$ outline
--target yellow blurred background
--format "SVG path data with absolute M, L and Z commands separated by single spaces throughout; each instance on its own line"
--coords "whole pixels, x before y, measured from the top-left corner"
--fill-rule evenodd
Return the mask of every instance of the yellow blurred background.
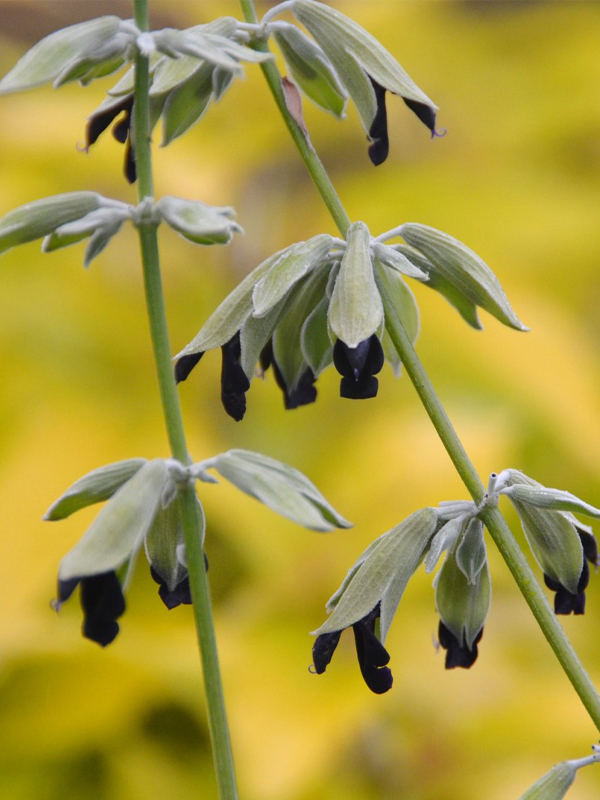
M 494 597 L 478 660 L 471 670 L 446 671 L 434 646 L 437 624 L 431 580 L 421 569 L 408 588 L 387 641 L 395 682 L 390 694 L 374 697 L 362 682 L 349 632 L 323 677 L 309 674 L 311 631 L 323 621 L 325 602 L 366 544 L 419 507 L 466 495 L 407 378 L 396 381 L 386 366 L 377 399 L 361 402 L 339 400 L 339 376 L 330 369 L 319 378 L 317 404 L 286 413 L 272 376 L 251 386 L 246 417 L 239 425 L 226 416 L 219 403 L 219 354 L 210 352 L 180 388 L 191 452 L 197 460 L 234 447 L 253 448 L 302 468 L 356 528 L 324 536 L 300 529 L 227 486 L 199 485 L 208 520 L 207 547 L 225 689 L 243 800 L 514 800 L 554 762 L 586 755 L 598 735 L 552 655 L 503 563 L 490 543 Z M 441 296 L 413 283 L 423 322 L 417 349 L 481 475 L 510 466 L 600 505 L 600 3 L 373 0 L 336 4 L 379 37 L 439 107 L 446 138 L 430 141 L 427 131 L 396 97 L 388 97 L 391 151 L 387 163 L 374 169 L 354 107 L 342 123 L 304 102 L 307 127 L 352 219 L 365 219 L 374 235 L 409 220 L 430 224 L 462 240 L 491 265 L 531 333 L 519 335 L 484 314 L 485 332 L 471 331 Z M 140 800 L 152 797 L 216 798 L 190 608 L 165 610 L 141 558 L 118 639 L 104 651 L 80 637 L 80 610 L 74 600 L 57 616 L 50 611 L 58 562 L 90 523 L 96 509 L 82 511 L 61 524 L 41 523 L 44 509 L 77 478 L 99 465 L 134 456 L 168 455 L 149 342 L 135 234 L 126 229 L 85 272 L 80 246 L 42 256 L 37 242 L 4 255 L 0 268 L 1 465 L 0 506 L 3 511 L 0 652 L 0 797 L 12 800 Z M 185 137 L 155 152 L 156 192 L 234 206 L 247 234 L 228 247 L 198 248 L 165 229 L 160 235 L 173 353 L 185 345 L 236 281 L 272 252 L 294 241 L 335 230 L 278 117 L 258 68 L 252 67 Z M 134 203 L 135 193 L 121 178 L 122 148 L 107 134 L 86 155 L 81 152 L 85 120 L 112 84 L 110 79 L 87 87 L 44 88 L 0 99 L 0 213 L 45 195 L 88 188 Z M 0 74 L 39 38 L 62 26 L 105 13 L 133 14 L 127 0 L 0 0 Z M 600 685 L 600 586 L 592 577 L 585 618 L 564 618 L 564 626 L 595 681 Z M 152 0 L 152 25 L 183 27 L 240 11 L 234 1 Z M 600 795 L 600 767 L 579 775 L 569 800 L 592 800 Z

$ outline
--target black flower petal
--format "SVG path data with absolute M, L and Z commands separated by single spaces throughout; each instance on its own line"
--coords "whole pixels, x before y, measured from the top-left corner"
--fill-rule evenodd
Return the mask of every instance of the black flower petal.
M 114 570 L 96 575 L 84 577 L 80 581 L 80 593 L 81 603 L 84 614 L 83 635 L 104 647 L 113 641 L 119 632 L 119 626 L 116 620 L 125 612 L 125 602 L 120 582 Z
M 390 656 L 375 633 L 376 622 L 380 615 L 380 603 L 362 619 L 352 625 L 361 673 L 366 684 L 374 693 L 383 694 L 391 688 L 393 681 L 391 670 L 386 666 L 389 662 Z M 313 648 L 313 665 L 315 674 L 323 674 L 330 662 L 339 641 L 342 630 L 318 635 Z
M 453 633 L 440 620 L 438 634 L 438 638 L 441 646 L 447 650 L 445 661 L 445 668 L 450 669 L 458 667 L 466 668 L 470 668 L 478 657 L 478 650 L 477 646 L 481 639 L 483 634 L 483 626 L 474 641 L 472 648 L 470 648 L 464 643 L 459 642 Z
M 322 634 L 318 636 L 312 649 L 314 670 L 316 674 L 321 674 L 325 672 L 326 668 L 329 664 L 339 641 L 342 631 Z
M 581 542 L 584 556 L 582 570 L 578 583 L 576 595 L 570 592 L 559 582 L 544 573 L 544 580 L 546 585 L 550 590 L 555 592 L 554 605 L 554 610 L 557 615 L 567 615 L 572 613 L 576 615 L 583 615 L 585 611 L 586 600 L 585 591 L 589 583 L 590 573 L 588 562 L 596 567 L 598 563 L 598 547 L 594 536 L 586 531 L 575 526 Z
M 376 694 L 383 694 L 391 688 L 393 683 L 393 677 L 390 669 L 386 666 L 389 662 L 390 657 L 387 651 L 375 633 L 376 620 L 380 615 L 380 608 L 379 604 L 367 616 L 352 626 L 354 634 L 357 653 L 361 672 L 367 686 Z
M 386 89 L 369 76 L 372 85 L 375 93 L 377 109 L 369 130 L 369 137 L 371 141 L 368 151 L 369 156 L 372 162 L 375 166 L 379 165 L 385 161 L 389 152 L 389 144 L 386 103 Z
M 170 610 L 182 604 L 189 605 L 192 603 L 191 593 L 189 583 L 189 579 L 187 575 L 173 590 L 169 589 L 167 584 L 151 565 L 150 569 L 152 578 L 159 586 L 159 595 L 166 607 Z
M 175 369 L 175 381 L 178 383 L 185 381 L 193 369 L 198 363 L 204 354 L 204 351 L 189 355 L 184 355 L 176 362 Z
M 436 112 L 429 105 L 405 98 L 402 98 L 409 109 L 414 112 L 421 122 L 423 122 L 430 130 L 433 136 L 431 137 L 443 135 L 445 131 L 438 133 L 435 128 L 436 120 Z
M 295 386 L 290 389 L 287 385 L 280 369 L 274 358 L 272 342 L 270 340 L 261 352 L 259 360 L 262 371 L 265 372 L 271 365 L 278 387 L 283 391 L 285 408 L 289 410 L 314 402 L 317 396 L 317 391 L 314 385 L 316 377 L 309 366 L 301 375 Z
M 126 96 L 118 103 L 107 109 L 96 112 L 89 117 L 86 128 L 86 148 L 89 148 L 118 116 L 123 113 L 123 118 L 117 121 L 112 130 L 113 137 L 121 144 L 125 144 L 124 175 L 129 183 L 135 183 L 137 175 L 135 152 L 131 138 L 131 122 L 134 98 L 132 94 Z
M 581 575 L 577 587 L 577 594 L 571 593 L 558 581 L 545 574 L 544 579 L 546 586 L 551 590 L 556 592 L 554 600 L 554 610 L 557 615 L 567 615 L 572 613 L 576 615 L 580 615 L 584 614 L 586 601 L 585 590 L 589 582 L 590 575 L 588 562 L 584 559 Z
M 583 549 L 585 558 L 594 566 L 597 567 L 599 560 L 598 546 L 595 537 L 588 532 L 575 526 L 579 536 Z
M 71 596 L 76 588 L 79 584 L 80 580 L 79 578 L 75 578 L 58 582 L 58 597 L 56 602 L 52 601 L 57 611 L 61 604 L 68 600 Z
M 238 422 L 243 418 L 246 408 L 246 401 L 245 394 L 250 387 L 250 382 L 239 362 L 241 353 L 240 334 L 238 331 L 229 341 L 222 346 L 221 397 L 225 411 Z
M 384 362 L 384 355 L 382 347 L 377 337 L 374 333 L 369 339 L 364 340 L 355 348 L 348 347 L 342 340 L 338 339 L 334 345 L 333 354 L 334 365 L 342 377 L 340 388 L 340 395 L 345 398 L 356 399 L 368 399 L 377 395 L 378 387 L 378 380 L 373 376 L 382 370 Z
M 125 148 L 124 168 L 124 174 L 127 181 L 131 184 L 135 183 L 137 179 L 137 170 L 135 152 L 134 147 L 130 138 L 128 138 Z
M 259 357 L 259 362 L 262 372 L 266 372 L 273 362 L 273 351 L 272 340 L 269 340 L 262 350 Z
M 129 132 L 131 115 L 133 104 L 133 95 L 128 95 L 123 98 L 121 102 L 105 110 L 96 112 L 89 117 L 86 127 L 86 147 L 88 148 L 97 141 L 99 137 L 121 113 L 125 112 L 124 118 L 115 125 L 112 132 L 116 139 L 122 143 L 126 141 L 127 136 Z

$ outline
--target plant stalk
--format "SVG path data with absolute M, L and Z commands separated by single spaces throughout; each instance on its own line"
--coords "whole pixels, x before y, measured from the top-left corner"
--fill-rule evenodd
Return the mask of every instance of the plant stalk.
M 217 784 L 221 800 L 237 800 L 238 795 L 221 679 L 208 582 L 204 563 L 203 544 L 204 525 L 193 485 L 188 485 L 179 495 L 182 517 L 188 573 L 193 603 L 193 610 L 202 665 L 208 718 Z M 172 367 L 159 259 L 157 225 L 151 222 L 141 220 L 138 229 L 140 242 L 146 302 L 162 407 L 172 456 L 184 464 L 189 462 L 181 411 Z M 149 112 L 149 59 L 137 51 L 135 64 L 134 126 L 139 201 L 153 197 L 153 187 L 151 157 L 151 134 Z M 149 30 L 148 11 L 148 0 L 134 0 L 135 22 L 141 31 Z
M 498 508 L 486 507 L 481 514 L 483 520 L 542 631 L 596 727 L 600 732 L 600 696 L 552 610 L 526 559 Z M 424 369 L 384 287 L 380 286 L 386 317 L 386 328 L 425 409 L 457 471 L 475 502 L 479 504 L 485 493 L 485 489 L 445 411 L 427 374 Z M 341 235 L 345 237 L 350 220 L 322 163 L 287 109 L 281 86 L 281 76 L 275 62 L 260 64 L 278 108 L 307 168 Z M 239 0 L 245 20 L 252 23 L 258 22 L 253 0 Z M 255 49 L 265 52 L 268 48 L 264 40 L 257 40 L 252 45 Z

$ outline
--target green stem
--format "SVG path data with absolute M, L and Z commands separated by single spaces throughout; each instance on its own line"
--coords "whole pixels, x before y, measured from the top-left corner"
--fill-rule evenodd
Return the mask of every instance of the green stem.
M 238 796 L 220 672 L 209 590 L 202 547 L 204 524 L 193 486 L 189 485 L 180 494 L 180 498 L 188 572 L 193 604 L 193 609 L 202 664 L 208 717 L 217 783 L 221 800 L 237 800 Z M 189 461 L 179 400 L 173 374 L 163 293 L 158 249 L 157 226 L 149 220 L 142 220 L 138 227 L 142 260 L 146 303 L 163 412 L 172 456 L 184 464 Z M 139 202 L 153 196 L 151 153 L 151 131 L 149 117 L 149 59 L 138 52 L 135 61 L 135 95 L 133 129 L 135 133 L 135 149 L 138 179 Z M 140 30 L 148 30 L 148 0 L 134 0 L 135 20 Z
M 481 515 L 542 631 L 598 730 L 600 730 L 600 697 L 552 610 L 529 565 L 503 517 L 497 508 L 486 507 Z M 426 372 L 423 367 L 382 283 L 380 289 L 385 308 L 386 328 L 412 382 L 441 440 L 460 476 L 474 500 L 479 503 L 483 497 L 485 489 L 445 411 Z M 287 108 L 281 89 L 281 77 L 276 65 L 272 61 L 261 65 L 278 107 L 306 166 L 341 234 L 345 237 L 350 220 L 320 160 L 296 124 Z M 254 23 L 258 21 L 252 0 L 239 0 L 246 21 Z M 252 45 L 258 50 L 264 51 L 268 49 L 265 41 L 257 41 Z
M 339 200 L 335 189 L 321 161 L 307 138 L 289 112 L 281 86 L 281 76 L 274 61 L 268 61 L 261 64 L 261 68 L 273 97 L 291 136 L 310 174 L 338 228 L 344 237 L 350 224 L 350 219 Z M 257 23 L 258 19 L 255 10 L 253 0 L 239 0 L 245 20 L 251 23 Z M 270 52 L 267 43 L 262 40 L 256 40 L 252 45 L 254 49 L 263 52 Z

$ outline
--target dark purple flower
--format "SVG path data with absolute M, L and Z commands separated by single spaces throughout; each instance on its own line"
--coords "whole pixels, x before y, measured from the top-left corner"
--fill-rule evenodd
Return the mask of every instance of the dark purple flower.
M 125 145 L 124 174 L 130 184 L 136 183 L 137 175 L 135 153 L 131 137 L 131 122 L 133 110 L 133 94 L 125 96 L 113 104 L 103 108 L 101 107 L 88 118 L 86 129 L 86 150 L 97 141 L 99 137 L 109 126 L 114 120 L 123 115 L 115 124 L 112 129 L 112 135 L 118 142 Z
M 377 694 L 382 694 L 386 692 L 392 687 L 393 677 L 390 669 L 386 666 L 391 658 L 375 632 L 376 622 L 380 615 L 380 603 L 372 611 L 363 618 L 352 625 L 359 664 L 363 678 L 370 690 Z M 339 641 L 342 631 L 321 634 L 317 638 L 313 647 L 313 669 L 316 674 L 322 674 L 329 664 Z
M 474 640 L 472 647 L 469 648 L 465 641 L 459 641 L 456 637 L 444 624 L 440 619 L 438 634 L 439 644 L 446 650 L 445 665 L 446 670 L 458 667 L 469 668 L 473 665 L 478 656 L 478 646 L 483 634 L 483 626 Z
M 586 601 L 585 590 L 589 584 L 590 572 L 588 562 L 597 568 L 598 564 L 598 547 L 594 536 L 583 529 L 575 526 L 583 548 L 584 559 L 582 569 L 577 588 L 577 594 L 570 593 L 560 582 L 544 573 L 544 579 L 546 586 L 556 593 L 554 600 L 554 610 L 557 615 L 566 615 L 570 614 L 579 615 L 584 614 Z
M 80 599 L 84 617 L 82 632 L 85 637 L 94 641 L 104 647 L 112 642 L 119 632 L 119 625 L 116 620 L 125 612 L 125 602 L 120 581 L 114 571 L 102 573 L 58 582 L 58 598 L 55 604 L 57 609 L 71 596 L 78 585 L 80 586 Z

